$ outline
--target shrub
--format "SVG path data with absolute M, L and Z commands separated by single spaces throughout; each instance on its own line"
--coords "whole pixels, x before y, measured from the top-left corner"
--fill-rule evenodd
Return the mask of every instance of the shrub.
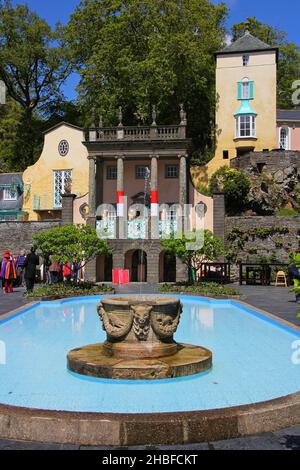
M 199 294 L 206 296 L 224 296 L 222 295 L 229 296 L 235 296 L 240 295 L 240 291 L 229 287 L 223 286 L 219 284 L 212 282 L 201 282 L 201 284 L 194 284 L 192 285 L 188 283 L 177 283 L 173 285 L 169 284 L 162 284 L 159 289 L 162 292 L 188 293 L 192 293 Z
M 101 293 L 106 293 L 113 292 L 112 288 L 106 285 L 99 286 L 95 284 L 87 282 L 77 284 L 73 283 L 59 283 L 48 285 L 36 287 L 33 291 L 26 294 L 25 296 L 28 298 L 50 297 L 55 296 L 63 297 L 72 295 L 77 296 L 93 295 Z
M 248 196 L 251 186 L 250 179 L 243 173 L 234 169 L 232 169 L 226 166 L 223 166 L 215 172 L 211 178 L 209 187 L 210 193 L 223 192 L 225 196 L 226 211 L 230 214 L 234 214 L 239 213 L 246 209 L 248 201 Z

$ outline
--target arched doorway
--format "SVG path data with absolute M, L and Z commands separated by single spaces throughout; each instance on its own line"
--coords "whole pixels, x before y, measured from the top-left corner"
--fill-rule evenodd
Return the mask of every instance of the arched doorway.
M 139 250 L 131 250 L 125 254 L 125 268 L 130 270 L 130 282 L 147 282 L 147 255 L 145 251 L 137 249 Z
M 97 281 L 100 282 L 112 282 L 112 277 L 113 261 L 112 254 L 108 255 L 102 255 L 98 256 L 97 261 Z
M 176 257 L 173 255 L 167 255 L 164 251 L 160 253 L 160 272 L 159 276 L 160 282 L 176 282 Z

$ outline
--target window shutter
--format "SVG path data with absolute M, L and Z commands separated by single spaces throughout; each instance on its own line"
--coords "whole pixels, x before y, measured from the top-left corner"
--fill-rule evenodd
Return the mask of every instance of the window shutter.
M 243 87 L 242 82 L 238 82 L 238 87 L 237 96 L 238 94 L 237 98 L 238 100 L 242 100 L 243 98 Z
M 249 82 L 249 99 L 254 99 L 254 81 L 250 81 L 252 82 Z

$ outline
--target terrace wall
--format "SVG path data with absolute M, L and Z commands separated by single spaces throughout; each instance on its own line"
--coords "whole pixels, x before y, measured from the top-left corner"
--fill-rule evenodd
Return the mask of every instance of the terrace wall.
M 50 220 L 52 221 L 30 222 L 20 222 L 16 221 L 12 222 L 0 222 L 0 256 L 2 260 L 5 249 L 9 249 L 13 255 L 18 255 L 21 249 L 25 249 L 28 253 L 32 245 L 34 235 L 51 229 L 57 227 L 61 225 L 61 220 Z
M 289 253 L 298 249 L 300 244 L 300 216 L 289 216 L 285 217 L 269 216 L 248 216 L 250 217 L 241 216 L 239 217 L 225 217 L 225 246 L 227 250 L 231 250 L 236 253 L 239 261 L 244 263 L 251 262 L 259 262 L 262 257 L 276 259 L 277 262 L 288 263 L 289 259 Z M 228 240 L 228 234 L 235 228 L 239 228 L 248 233 L 252 230 L 256 231 L 265 228 L 274 229 L 273 233 L 266 237 L 255 235 L 249 235 L 248 239 L 241 250 L 237 244 Z M 279 233 L 278 228 L 288 228 L 288 233 Z M 239 269 L 233 267 L 232 273 L 235 279 Z

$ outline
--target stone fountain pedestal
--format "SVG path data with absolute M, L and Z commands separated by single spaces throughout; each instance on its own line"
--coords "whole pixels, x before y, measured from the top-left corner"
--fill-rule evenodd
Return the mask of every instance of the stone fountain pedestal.
M 98 313 L 107 334 L 107 340 L 103 343 L 85 346 L 70 351 L 67 357 L 69 370 L 82 375 L 114 379 L 135 380 L 152 380 L 193 375 L 212 368 L 212 353 L 208 350 L 199 346 L 179 344 L 174 341 L 173 336 L 177 329 L 182 311 L 182 305 L 179 299 L 171 297 L 155 296 L 125 296 L 123 297 L 108 297 L 102 300 L 98 307 Z

